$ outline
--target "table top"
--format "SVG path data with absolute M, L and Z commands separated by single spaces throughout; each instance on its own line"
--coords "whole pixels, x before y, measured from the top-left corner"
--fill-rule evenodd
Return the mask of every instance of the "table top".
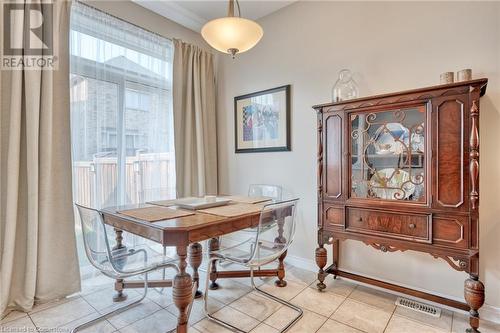
M 166 246 L 183 245 L 187 245 L 193 242 L 197 242 L 258 225 L 260 216 L 260 212 L 266 202 L 253 204 L 244 204 L 255 206 L 255 212 L 248 213 L 248 210 L 240 215 L 231 217 L 212 214 L 195 210 L 193 215 L 179 217 L 151 222 L 131 217 L 120 213 L 124 210 L 151 207 L 159 207 L 154 205 L 145 203 L 120 206 L 108 207 L 101 210 L 105 223 L 112 226 L 117 229 L 129 232 L 154 241 Z M 167 208 L 176 209 L 181 209 L 175 205 Z M 235 205 L 233 202 L 228 205 Z

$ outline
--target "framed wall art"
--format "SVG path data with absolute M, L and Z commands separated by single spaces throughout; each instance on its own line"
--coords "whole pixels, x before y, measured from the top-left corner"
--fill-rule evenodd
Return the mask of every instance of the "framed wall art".
M 286 151 L 291 151 L 290 138 L 290 85 L 287 85 L 279 87 L 240 96 L 234 97 L 235 119 L 235 153 L 261 152 Z

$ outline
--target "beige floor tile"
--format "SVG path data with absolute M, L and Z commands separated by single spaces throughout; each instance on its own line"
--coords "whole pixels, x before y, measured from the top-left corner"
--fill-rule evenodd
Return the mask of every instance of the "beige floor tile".
M 208 319 L 204 319 L 193 326 L 197 330 L 201 333 L 232 333 L 234 332 Z
M 201 333 L 201 332 L 193 327 L 189 327 L 188 329 L 188 333 Z
M 286 265 L 285 268 L 286 269 L 285 274 L 285 280 L 294 280 L 299 282 L 303 282 L 309 285 L 317 280 L 317 273 L 299 268 L 294 266 Z
M 297 296 L 291 300 L 292 303 L 297 305 L 303 308 L 317 313 L 324 316 L 329 317 L 340 305 L 346 298 L 331 292 L 321 292 L 315 289 L 311 288 L 307 288 Z
M 274 281 L 270 281 L 263 285 L 259 288 L 275 296 L 288 301 L 295 297 L 308 287 L 307 283 L 300 281 L 289 279 L 286 287 L 279 287 L 274 284 Z
M 382 333 L 384 330 L 393 312 L 391 312 L 349 299 L 347 299 L 330 318 L 368 333 Z
M 385 331 L 385 333 L 399 333 L 403 332 L 408 333 L 423 333 L 421 332 L 430 333 L 443 333 L 450 332 L 447 330 L 443 330 L 430 326 L 411 320 L 405 317 L 397 316 L 399 315 L 394 315 L 389 322 Z
M 253 318 L 239 311 L 228 306 L 226 306 L 213 314 L 214 317 L 238 328 L 245 331 L 249 331 L 256 327 L 260 322 Z
M 49 301 L 49 302 L 35 304 L 32 310 L 28 312 L 30 315 L 34 313 L 48 309 L 71 301 L 80 298 L 80 296 L 78 295 L 74 295 L 72 296 L 63 298 Z
M 353 328 L 333 320 L 329 319 L 324 323 L 324 325 L 315 333 L 361 333 L 363 332 Z
M 37 327 L 45 329 L 53 329 L 61 326 L 96 312 L 83 298 L 78 297 L 78 298 L 48 308 L 31 314 L 30 316 Z
M 101 289 L 93 293 L 88 293 L 82 297 L 93 307 L 97 310 L 100 311 L 104 309 L 118 308 L 124 306 L 125 302 L 129 302 L 140 297 L 140 295 L 137 291 L 133 289 L 129 289 L 124 291 L 128 296 L 126 301 L 122 302 L 114 302 L 113 297 L 116 293 L 116 292 L 111 285 L 109 288 Z M 140 288 L 141 295 L 142 295 L 143 290 Z
M 276 277 L 255 277 L 254 280 L 255 285 L 258 287 L 259 287 L 267 283 L 274 283 L 275 280 L 276 282 Z M 238 278 L 234 280 L 237 281 L 237 282 L 245 285 L 251 288 L 252 287 L 251 280 L 250 278 Z
M 318 314 L 307 310 L 303 310 L 304 312 L 302 318 L 296 323 L 292 326 L 288 332 L 294 333 L 315 332 L 320 328 L 327 319 L 327 317 L 322 316 Z M 284 306 L 281 308 L 265 321 L 266 324 L 280 330 L 282 329 L 295 318 L 298 314 L 294 309 Z
M 262 323 L 259 325 L 250 332 L 251 333 L 279 333 L 279 331 L 268 325 Z
M 328 275 L 325 280 L 326 287 L 325 291 L 330 291 L 345 297 L 348 297 L 353 291 L 357 286 L 358 285 L 354 283 L 344 279 L 337 277 L 337 279 L 334 279 L 332 275 Z
M 147 299 L 148 299 L 154 302 L 160 306 L 160 307 L 165 308 L 173 304 L 172 292 L 172 288 L 170 287 L 168 288 L 164 288 L 163 290 L 154 288 L 148 291 L 147 295 Z
M 403 307 L 397 306 L 394 314 L 428 325 L 441 329 L 450 333 L 452 325 L 452 319 L 453 313 L 445 309 L 441 309 L 441 316 L 438 318 L 419 312 L 408 309 Z
M 216 282 L 219 284 L 219 289 L 215 290 L 209 290 L 209 298 L 215 298 L 224 304 L 228 304 L 240 298 L 251 291 L 251 288 L 243 284 L 237 282 L 232 279 L 221 279 Z
M 465 314 L 454 312 L 453 314 L 452 333 L 463 333 L 466 329 L 470 327 L 469 324 L 469 318 Z M 482 333 L 500 333 L 500 324 L 493 323 L 485 320 L 480 320 L 480 324 L 479 331 Z
M 148 316 L 156 312 L 162 308 L 159 305 L 151 301 L 147 300 L 143 300 L 142 302 L 135 306 L 125 311 L 115 315 L 108 316 L 107 319 L 112 325 L 118 329 L 120 329 L 135 322 Z M 107 308 L 99 311 L 102 313 L 109 311 L 112 308 Z
M 195 300 L 190 314 L 189 321 L 189 325 L 195 325 L 199 321 L 205 318 L 205 315 L 203 307 L 204 306 L 203 299 Z M 209 300 L 208 307 L 209 313 L 213 313 L 219 310 L 226 305 L 213 298 Z M 178 313 L 178 310 L 174 303 L 172 304 L 165 309 L 177 317 Z
M 281 306 L 281 304 L 277 302 L 258 294 L 257 292 L 252 292 L 229 304 L 229 306 L 254 318 L 260 321 L 262 321 L 271 315 L 278 310 Z
M 106 319 L 100 321 L 78 331 L 80 333 L 108 333 L 115 332 L 116 328 L 109 323 Z M 99 313 L 94 313 L 64 325 L 58 328 L 60 332 L 68 332 L 79 325 L 94 319 L 100 315 Z
M 2 323 L 0 323 L 0 332 L 35 332 L 36 328 L 31 319 L 26 315 L 17 319 Z
M 391 294 L 385 292 L 362 286 L 358 286 L 349 296 L 349 298 L 369 305 L 392 312 L 396 308 L 395 302 L 397 297 Z
M 89 277 L 82 279 L 81 284 L 81 289 L 80 294 L 81 296 L 93 293 L 100 290 L 105 289 L 113 289 L 114 284 L 115 280 L 103 275 L 96 270 L 96 273 Z
M 27 316 L 28 315 L 24 312 L 18 311 L 11 311 L 11 312 L 1 318 L 3 319 L 0 320 L 0 324 L 8 322 L 14 320 L 22 318 Z
M 143 319 L 136 321 L 130 325 L 120 329 L 120 333 L 164 333 L 175 328 L 177 324 L 177 317 L 176 317 L 166 310 L 162 308 L 162 310 L 156 312 L 151 315 L 143 317 Z

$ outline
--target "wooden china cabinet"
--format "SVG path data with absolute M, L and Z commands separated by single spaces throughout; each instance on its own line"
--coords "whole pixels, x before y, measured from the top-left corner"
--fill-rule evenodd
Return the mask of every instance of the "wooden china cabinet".
M 470 332 L 478 332 L 479 322 L 478 309 L 484 304 L 484 285 L 479 279 L 479 116 L 480 98 L 486 91 L 487 78 L 314 106 L 318 121 L 318 245 L 316 251 L 316 261 L 319 268 L 317 289 L 324 290 L 326 273 L 340 276 L 470 311 Z M 346 239 L 358 240 L 383 252 L 414 250 L 428 253 L 434 257 L 444 259 L 454 270 L 467 272 L 469 276 L 464 285 L 465 303 L 460 302 L 344 271 L 339 267 L 339 241 Z M 327 254 L 324 244 L 333 244 L 333 264 L 327 267 Z

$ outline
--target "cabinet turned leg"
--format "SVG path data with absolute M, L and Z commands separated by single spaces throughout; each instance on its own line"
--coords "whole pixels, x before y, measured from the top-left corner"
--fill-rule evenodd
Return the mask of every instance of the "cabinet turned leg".
M 318 290 L 323 291 L 326 287 L 325 283 L 324 282 L 326 275 L 324 271 L 324 267 L 326 266 L 327 260 L 327 252 L 323 245 L 319 245 L 315 252 L 315 257 L 316 263 L 319 267 L 318 278 L 319 281 L 317 285 Z
M 464 291 L 465 299 L 470 308 L 469 314 L 469 319 L 470 327 L 465 331 L 468 333 L 479 333 L 479 315 L 478 311 L 484 303 L 485 294 L 484 287 L 483 283 L 479 279 L 477 275 L 471 274 L 469 278 L 465 281 L 464 286 Z

